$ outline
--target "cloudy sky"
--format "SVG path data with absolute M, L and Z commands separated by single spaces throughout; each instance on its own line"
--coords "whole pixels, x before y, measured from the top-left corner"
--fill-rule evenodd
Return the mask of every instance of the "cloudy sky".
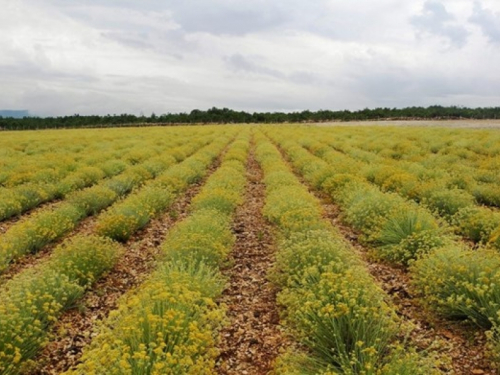
M 26 109 L 37 115 L 99 114 L 188 112 L 195 108 L 225 107 L 249 111 L 284 111 L 330 109 L 353 109 L 426 105 L 500 106 L 500 0 L 356 0 L 352 1 L 338 0 L 124 0 L 0 0 L 0 109 Z

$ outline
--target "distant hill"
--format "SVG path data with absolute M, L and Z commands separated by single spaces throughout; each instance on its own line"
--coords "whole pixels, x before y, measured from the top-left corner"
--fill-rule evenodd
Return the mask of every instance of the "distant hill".
M 21 118 L 30 116 L 28 110 L 0 110 L 0 117 L 4 117 L 4 118 L 8 117 L 13 118 Z

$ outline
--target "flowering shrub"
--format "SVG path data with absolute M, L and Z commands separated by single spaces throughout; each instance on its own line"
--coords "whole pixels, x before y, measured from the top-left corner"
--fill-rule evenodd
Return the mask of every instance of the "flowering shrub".
M 452 221 L 457 234 L 459 234 L 477 243 L 485 243 L 492 239 L 493 233 L 500 225 L 500 214 L 484 207 L 467 207 L 460 210 L 453 216 Z
M 21 364 L 34 356 L 39 348 L 43 346 L 47 338 L 47 329 L 57 318 L 62 311 L 72 306 L 88 287 L 115 264 L 118 258 L 123 252 L 122 248 L 109 240 L 93 236 L 78 236 L 65 242 L 54 250 L 53 254 L 47 262 L 19 274 L 13 279 L 8 282 L 0 292 L 0 321 L 2 325 L 0 332 L 0 372 L 7 374 L 19 374 Z
M 457 319 L 468 319 L 481 326 L 488 328 L 495 324 L 500 323 L 498 312 L 500 304 L 500 257 L 496 251 L 483 249 L 475 251 L 454 246 L 450 246 L 436 251 L 421 259 L 416 261 L 412 267 L 414 283 L 416 287 L 424 297 L 423 301 L 438 312 L 450 318 Z

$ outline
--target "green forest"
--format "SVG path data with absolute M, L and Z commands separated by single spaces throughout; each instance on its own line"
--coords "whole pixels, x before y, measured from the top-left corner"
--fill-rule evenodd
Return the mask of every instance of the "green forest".
M 195 109 L 188 113 L 171 113 L 159 115 L 154 114 L 150 116 L 126 114 L 101 116 L 97 115 L 84 116 L 77 114 L 69 116 L 49 117 L 26 116 L 22 118 L 0 117 L 0 130 L 22 130 L 62 128 L 112 127 L 121 126 L 192 124 L 287 123 L 323 122 L 334 121 L 400 120 L 419 119 L 425 120 L 434 119 L 495 119 L 500 118 L 500 107 L 471 108 L 455 106 L 430 106 L 428 107 L 385 108 L 366 109 L 355 111 L 344 110 L 338 111 L 327 110 L 292 112 L 258 112 L 250 113 L 243 111 L 237 111 L 226 108 L 213 108 L 206 110 Z

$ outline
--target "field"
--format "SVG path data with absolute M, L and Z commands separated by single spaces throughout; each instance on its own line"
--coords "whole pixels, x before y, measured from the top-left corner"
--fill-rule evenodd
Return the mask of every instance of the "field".
M 473 130 L 437 124 L 426 126 L 339 126 L 281 125 L 187 126 L 114 129 L 2 132 L 0 139 L 0 374 L 423 374 L 496 374 L 500 355 L 500 132 L 475 125 Z

